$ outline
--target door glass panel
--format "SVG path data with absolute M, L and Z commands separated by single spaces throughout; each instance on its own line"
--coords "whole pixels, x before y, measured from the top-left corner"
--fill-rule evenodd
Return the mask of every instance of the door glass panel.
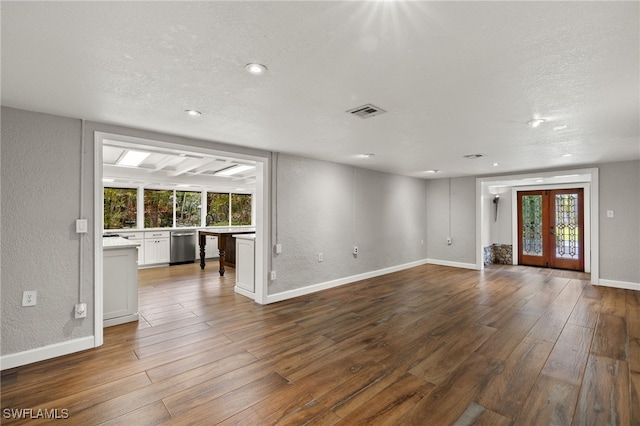
M 556 257 L 570 259 L 578 258 L 580 252 L 579 241 L 579 226 L 578 203 L 578 194 L 557 194 L 555 197 L 555 235 Z
M 542 226 L 542 195 L 526 195 L 522 197 L 522 250 L 524 255 L 533 256 L 543 256 Z

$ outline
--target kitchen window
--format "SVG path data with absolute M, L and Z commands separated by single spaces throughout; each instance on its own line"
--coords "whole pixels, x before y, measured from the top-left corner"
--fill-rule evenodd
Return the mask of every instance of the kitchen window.
M 207 193 L 207 207 L 206 226 L 248 226 L 252 225 L 252 194 L 246 194 L 212 193 Z
M 104 187 L 104 229 L 116 229 L 137 228 L 137 189 L 125 188 L 120 188 Z
M 229 226 L 229 199 L 230 201 L 229 193 L 207 193 L 207 207 L 206 226 Z
M 169 228 L 173 227 L 173 195 L 174 191 L 170 190 L 154 190 L 144 189 L 144 228 Z
M 201 210 L 202 194 L 201 192 L 181 191 L 176 191 L 175 195 L 176 207 L 176 227 L 196 227 L 200 226 L 201 218 Z
M 252 203 L 252 198 L 251 194 L 231 194 L 231 225 L 236 226 L 251 225 L 252 223 L 251 207 Z
M 104 187 L 104 229 L 127 229 L 199 227 L 203 225 L 224 227 L 235 226 L 252 226 L 252 194 L 243 194 L 210 192 L 206 192 L 206 205 L 202 204 L 204 192 L 190 191 L 123 188 Z M 144 204 L 144 209 L 138 217 L 138 195 L 143 198 L 140 202 Z

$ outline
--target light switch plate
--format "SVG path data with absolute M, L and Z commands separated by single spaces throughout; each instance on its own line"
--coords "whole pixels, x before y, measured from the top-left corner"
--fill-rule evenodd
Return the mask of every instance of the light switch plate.
M 77 219 L 76 222 L 76 233 L 87 233 L 88 230 L 87 219 Z
M 613 218 L 614 216 L 614 211 L 612 210 L 607 210 L 606 213 L 607 218 Z

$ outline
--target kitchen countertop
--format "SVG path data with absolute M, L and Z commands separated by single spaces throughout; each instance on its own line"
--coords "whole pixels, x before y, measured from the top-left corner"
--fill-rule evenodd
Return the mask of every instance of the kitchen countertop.
M 220 231 L 226 233 L 236 231 L 240 232 L 248 230 L 255 231 L 255 226 L 245 226 L 223 227 L 214 227 L 211 226 L 207 227 L 194 227 L 164 228 L 151 228 L 135 229 L 131 228 L 119 229 L 107 229 L 103 230 L 103 233 L 113 233 L 117 234 L 122 233 L 149 232 L 168 231 L 172 232 L 179 231 L 201 231 L 199 230 L 208 231 Z
M 231 235 L 235 238 L 238 239 L 252 240 L 255 240 L 256 236 L 256 234 L 239 234 L 235 235 Z
M 134 248 L 139 246 L 142 244 L 136 241 L 130 240 L 120 237 L 103 237 L 103 249 L 107 250 L 110 249 L 125 248 L 130 247 Z

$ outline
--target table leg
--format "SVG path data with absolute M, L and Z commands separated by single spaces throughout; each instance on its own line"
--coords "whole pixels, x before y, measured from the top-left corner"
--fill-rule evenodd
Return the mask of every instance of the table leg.
M 224 276 L 225 270 L 225 250 L 221 250 L 223 249 L 219 250 L 219 266 L 220 264 L 219 272 L 220 276 Z
M 205 269 L 205 251 L 206 239 L 206 235 L 199 235 L 200 258 L 200 265 L 201 269 Z
M 219 272 L 220 276 L 224 276 L 225 270 L 225 260 L 226 240 L 225 235 L 220 235 L 218 239 L 219 257 L 219 266 L 220 264 Z

